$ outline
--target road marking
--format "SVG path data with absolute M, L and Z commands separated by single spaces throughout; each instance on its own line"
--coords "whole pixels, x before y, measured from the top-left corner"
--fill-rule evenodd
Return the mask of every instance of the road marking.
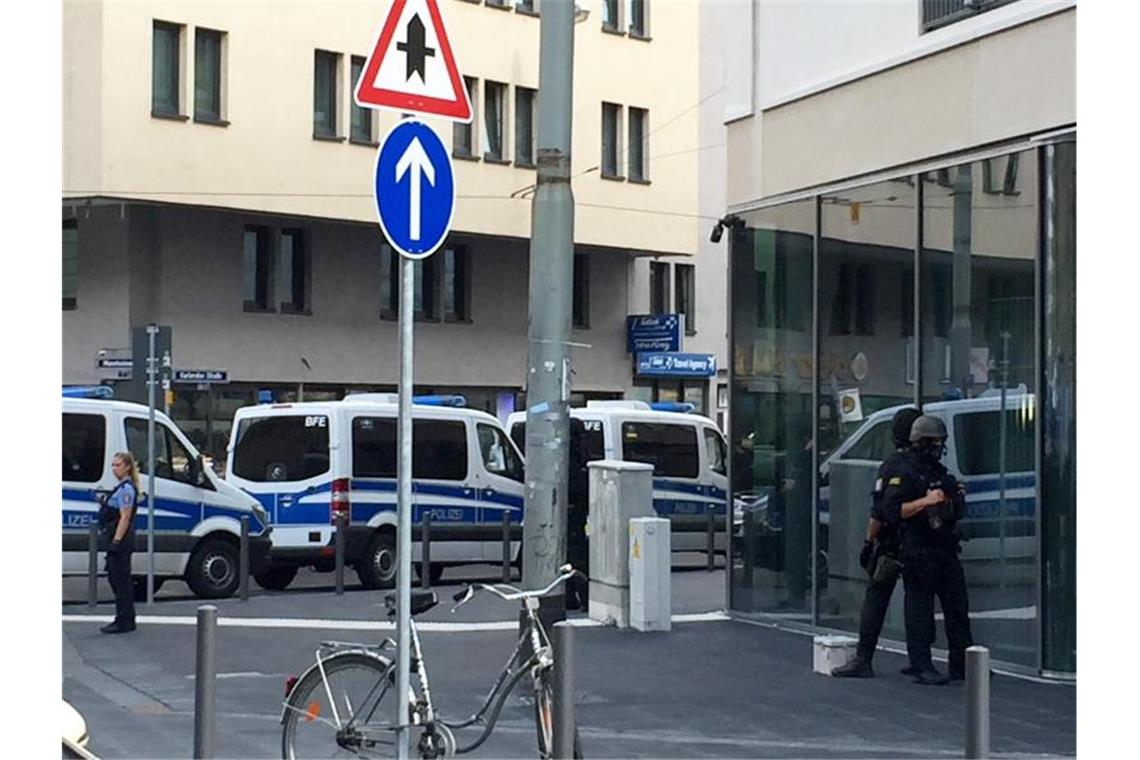
M 265 618 L 219 617 L 217 623 L 219 627 L 282 629 L 352 630 L 375 631 L 395 631 L 395 623 L 365 620 L 311 619 L 303 618 Z M 438 632 L 449 633 L 518 630 L 518 621 L 501 621 L 461 623 L 425 621 L 417 623 L 417 629 L 423 632 Z M 198 623 L 196 616 L 139 615 L 136 622 L 143 625 L 173 625 L 194 626 Z M 729 617 L 723 611 L 681 614 L 672 616 L 671 621 L 678 624 L 728 621 Z M 106 623 L 114 618 L 110 615 L 86 615 L 64 614 L 63 623 Z M 573 627 L 603 627 L 604 623 L 586 618 L 574 618 L 569 621 Z

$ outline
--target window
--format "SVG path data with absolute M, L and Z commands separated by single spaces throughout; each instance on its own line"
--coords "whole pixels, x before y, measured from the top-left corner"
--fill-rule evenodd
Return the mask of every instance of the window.
M 875 280 L 873 266 L 866 264 L 856 266 L 850 262 L 842 262 L 838 267 L 836 274 L 836 287 L 831 309 L 830 335 L 874 335 L 874 290 Z
M 698 444 L 695 426 L 661 423 L 623 422 L 622 430 L 623 460 L 653 464 L 655 477 L 697 477 L 699 468 Z
M 477 427 L 477 434 L 481 453 L 484 466 L 489 473 L 502 476 L 520 482 L 524 482 L 524 465 L 511 443 L 501 430 L 487 424 L 479 423 Z
M 583 328 L 589 328 L 589 254 L 575 254 L 573 258 L 572 323 L 574 327 Z
M 646 19 L 646 4 L 645 0 L 629 0 L 629 32 L 631 36 L 641 37 L 645 37 L 647 28 Z
M 416 320 L 425 321 L 435 320 L 437 316 L 436 277 L 438 258 L 430 257 L 426 259 L 415 260 L 413 264 L 414 268 L 414 315 Z
M 1000 473 L 1001 421 L 997 409 L 993 411 L 957 415 L 954 420 L 955 450 L 961 475 L 995 475 Z M 1032 415 L 1017 409 L 1009 409 L 1013 405 L 1022 403 L 1024 396 L 1010 393 L 1007 397 L 1006 424 L 1006 473 L 1031 472 L 1035 469 L 1034 434 L 1035 428 Z
M 269 229 L 265 227 L 246 227 L 244 235 L 245 310 L 270 311 L 270 240 Z
M 380 253 L 380 293 L 381 299 L 380 318 L 388 320 L 396 320 L 399 316 L 399 258 L 387 244 L 383 244 Z
M 444 320 L 454 322 L 465 322 L 470 320 L 469 305 L 470 278 L 469 273 L 469 256 L 466 247 L 455 246 L 442 251 L 443 267 Z
M 282 230 L 280 238 L 278 291 L 282 299 L 281 304 L 282 313 L 310 313 L 309 294 L 309 280 L 310 258 L 303 231 L 298 229 Z
M 195 29 L 195 93 L 194 120 L 218 123 L 222 122 L 222 111 L 221 96 L 223 32 L 199 28 Z
M 628 161 L 628 178 L 632 181 L 647 181 L 647 162 L 645 158 L 647 110 L 638 108 L 630 107 L 629 112 L 628 147 L 627 157 Z
M 855 296 L 855 333 L 859 335 L 870 336 L 874 335 L 875 295 L 875 279 L 873 265 L 863 264 L 856 269 L 856 278 L 857 286 Z
M 453 124 L 453 139 L 452 154 L 459 157 L 474 158 L 473 148 L 474 144 L 474 126 L 478 121 L 478 80 L 470 77 L 463 77 L 469 101 L 471 105 L 472 117 L 471 122 L 466 124 L 458 122 Z
M 536 13 L 535 8 L 534 0 L 516 0 L 515 6 L 518 12 L 531 13 L 531 14 Z
M 493 7 L 509 8 L 509 0 L 486 0 L 486 5 Z
M 350 142 L 373 145 L 373 115 L 371 109 L 361 107 L 355 103 L 355 100 L 350 98 L 352 102 L 350 133 Z M 350 93 L 354 90 L 362 74 L 366 59 L 354 55 L 351 59 L 351 70 Z
M 900 270 L 901 276 L 899 289 L 900 297 L 900 318 L 901 336 L 906 337 L 912 337 L 914 332 L 914 266 L 906 266 Z
M 340 55 L 318 49 L 315 53 L 314 66 L 314 137 L 338 137 L 337 115 L 338 89 L 337 84 Z
M 706 450 L 711 470 L 722 475 L 727 474 L 726 457 L 726 445 L 722 437 L 715 431 L 706 427 L 703 431 L 704 435 Z
M 535 133 L 534 129 L 536 96 L 536 90 L 523 87 L 515 87 L 515 162 L 516 166 L 533 166 L 535 162 Z
M 353 420 L 352 435 L 353 477 L 397 478 L 398 427 L 396 418 L 387 417 L 358 417 Z
M 483 155 L 485 159 L 499 161 L 504 160 L 504 125 L 506 90 L 506 85 L 498 82 L 486 81 L 484 89 L 484 112 Z
M 618 31 L 620 27 L 619 12 L 619 0 L 604 0 L 602 7 L 602 23 L 603 29 L 611 31 Z
M 466 428 L 463 422 L 435 420 L 415 420 L 413 430 L 413 477 L 417 479 L 466 480 L 468 466 Z
M 516 422 L 511 428 L 509 434 L 519 450 L 525 453 L 526 444 L 525 443 L 525 422 Z
M 154 20 L 153 25 L 152 52 L 152 115 L 179 117 L 181 104 L 179 95 L 181 79 L 181 26 Z
M 650 262 L 650 314 L 661 314 L 668 313 L 669 308 L 668 299 L 668 264 L 656 262 Z
M 1014 0 L 922 0 L 922 28 L 924 32 L 932 30 L 971 17 L 978 14 L 1009 3 Z
M 78 225 L 77 220 L 63 220 L 62 225 L 62 310 L 73 310 L 77 308 L 78 240 Z
M 620 177 L 618 157 L 620 150 L 619 143 L 621 112 L 621 106 L 610 103 L 602 103 L 602 153 L 601 176 L 615 178 Z
M 298 481 L 318 476 L 329 470 L 329 417 L 325 415 L 283 415 L 277 416 L 244 419 L 239 422 L 233 458 L 233 472 L 237 477 L 256 482 Z
M 155 473 L 156 477 L 183 482 L 192 485 L 196 485 L 191 477 L 191 463 L 194 458 L 177 437 L 164 423 L 155 422 Z M 130 417 L 125 420 L 125 429 L 128 448 L 137 461 L 140 474 L 149 473 L 148 454 L 148 419 L 140 417 Z
M 884 419 L 876 424 L 869 430 L 845 452 L 841 455 L 840 460 L 859 460 L 882 461 L 895 451 L 896 447 L 893 438 L 892 419 Z
M 695 287 L 694 283 L 695 275 L 695 265 L 676 264 L 674 267 L 675 285 L 674 303 L 677 312 L 684 315 L 685 334 L 692 335 L 696 333 Z
M 101 415 L 79 414 L 66 414 L 62 414 L 62 481 L 67 482 L 98 482 L 103 474 L 105 456 L 105 418 Z

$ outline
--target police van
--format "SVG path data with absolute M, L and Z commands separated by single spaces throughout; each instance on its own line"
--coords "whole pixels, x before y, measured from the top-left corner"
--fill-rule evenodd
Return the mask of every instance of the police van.
M 586 407 L 571 407 L 571 447 L 580 447 L 588 461 L 607 459 L 653 464 L 653 505 L 659 516 L 669 518 L 671 525 L 672 551 L 704 551 L 707 546 L 708 514 L 714 514 L 717 550 L 724 550 L 723 532 L 727 493 L 726 446 L 723 436 L 710 419 L 691 413 L 692 404 L 650 403 L 634 400 L 588 401 Z M 525 412 L 514 412 L 508 418 L 507 425 L 513 440 L 522 450 L 525 446 Z
M 227 480 L 253 496 L 268 510 L 273 528 L 270 564 L 253 576 L 265 588 L 282 589 L 290 584 L 301 566 L 329 572 L 335 565 L 334 513 L 346 515 L 345 560 L 368 588 L 391 587 L 396 579 L 397 437 L 398 398 L 396 394 L 353 394 L 340 401 L 266 404 L 241 408 L 236 412 L 227 451 Z M 465 408 L 462 396 L 416 397 L 413 404 L 413 538 L 417 538 L 424 513 L 431 514 L 431 580 L 438 581 L 446 565 L 502 561 L 503 514 L 511 520 L 511 557 L 516 556 L 521 536 L 524 478 L 522 458 L 495 416 Z M 413 540 L 412 562 L 421 558 L 419 540 Z
M 214 474 L 182 432 L 164 413 L 155 411 L 155 474 L 154 549 L 156 590 L 166 579 L 183 578 L 199 598 L 220 598 L 232 595 L 239 585 L 241 517 L 249 516 L 250 568 L 257 569 L 267 556 L 270 545 L 268 515 L 256 500 Z M 131 568 L 137 597 L 145 593 L 148 558 L 148 406 L 106 399 L 110 388 L 66 389 L 62 411 L 63 574 L 79 575 L 88 573 L 89 527 L 97 518 L 99 496 L 116 488 L 117 482 L 110 469 L 114 453 L 129 450 L 138 462 L 142 493 L 134 522 L 136 538 Z

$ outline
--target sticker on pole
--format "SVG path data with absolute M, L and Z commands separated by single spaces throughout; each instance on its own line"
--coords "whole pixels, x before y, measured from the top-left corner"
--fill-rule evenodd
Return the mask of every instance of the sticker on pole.
M 467 92 L 457 67 L 436 0 L 394 0 L 371 54 L 355 87 L 354 98 L 357 105 L 367 108 L 385 108 L 403 112 L 438 116 L 465 123 L 472 120 L 472 111 Z
M 455 187 L 451 157 L 441 138 L 426 123 L 410 117 L 398 123 L 388 132 L 377 152 L 374 185 L 379 223 L 388 240 L 402 255 L 416 259 L 426 258 L 443 243 L 451 227 L 455 198 Z

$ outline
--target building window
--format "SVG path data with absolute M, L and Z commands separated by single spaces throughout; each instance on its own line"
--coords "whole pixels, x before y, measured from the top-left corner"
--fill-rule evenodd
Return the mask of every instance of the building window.
M 535 162 L 535 134 L 534 129 L 536 94 L 535 90 L 523 87 L 515 87 L 515 166 L 533 166 Z
M 602 7 L 602 23 L 603 29 L 611 31 L 619 31 L 620 27 L 619 10 L 620 3 L 619 0 L 604 0 Z
M 922 28 L 925 32 L 972 17 L 980 13 L 1008 4 L 1015 0 L 922 0 Z
M 340 59 L 339 54 L 317 50 L 314 59 L 314 105 L 313 128 L 315 137 L 338 137 L 337 113 L 338 91 L 337 82 Z
M 373 132 L 373 114 L 372 109 L 361 107 L 352 98 L 350 136 L 350 142 L 374 145 Z M 363 57 L 353 56 L 351 60 L 351 70 L 350 93 L 355 88 L 362 74 L 366 62 Z
M 195 91 L 194 120 L 217 123 L 222 123 L 222 105 L 221 101 L 223 68 L 223 32 L 198 28 L 195 31 Z
M 860 264 L 856 271 L 855 312 L 855 331 L 856 335 L 871 336 L 875 334 L 874 324 L 875 310 L 875 286 L 876 280 L 873 266 L 868 264 Z
M 418 321 L 437 321 L 437 278 L 438 260 L 435 256 L 414 261 L 414 318 Z
M 534 0 L 516 0 L 515 6 L 517 11 L 520 12 L 533 14 L 536 12 Z
M 244 308 L 248 311 L 271 311 L 270 302 L 270 240 L 269 229 L 265 227 L 246 227 L 244 235 L 244 276 L 245 287 Z
M 470 123 L 463 123 L 457 122 L 453 124 L 453 141 L 452 154 L 459 157 L 470 158 L 474 157 L 473 150 L 475 125 L 478 120 L 478 80 L 470 77 L 464 77 L 464 82 L 471 107 L 472 119 Z
M 383 244 L 380 253 L 380 287 L 381 301 L 380 318 L 387 320 L 397 320 L 399 315 L 398 303 L 399 291 L 399 258 L 387 244 Z
M 573 327 L 585 329 L 589 327 L 589 254 L 575 254 L 573 258 L 572 322 Z
M 628 149 L 627 153 L 628 163 L 628 178 L 632 181 L 647 181 L 647 163 L 645 159 L 647 110 L 638 108 L 629 107 Z
M 668 301 L 668 263 L 650 262 L 650 314 L 661 314 L 668 313 L 669 306 Z
M 506 103 L 506 84 L 486 80 L 484 90 L 484 114 L 483 155 L 485 159 L 499 161 L 504 160 L 504 129 Z
M 77 220 L 63 220 L 62 225 L 62 310 L 73 310 L 77 308 L 78 237 L 78 225 Z
M 619 145 L 621 114 L 621 106 L 615 104 L 602 102 L 602 153 L 601 176 L 612 178 L 620 178 L 619 165 L 620 143 Z
M 414 320 L 419 321 L 438 321 L 439 288 L 441 276 L 439 261 L 448 259 L 445 251 L 443 257 L 436 256 L 414 261 L 414 282 L 413 286 L 414 306 Z M 400 281 L 401 275 L 400 256 L 385 244 L 381 252 L 381 319 L 398 321 L 400 309 Z M 465 289 L 463 304 L 464 310 L 469 300 L 467 296 L 469 291 Z M 463 269 L 462 279 L 467 277 L 467 269 L 460 264 Z M 466 283 L 462 283 L 460 287 L 467 288 Z
M 676 311 L 684 316 L 684 327 L 686 335 L 692 335 L 696 333 L 695 284 L 695 265 L 675 264 L 674 269 L 675 286 L 674 299 Z
M 629 35 L 637 37 L 647 37 L 646 0 L 629 0 Z
M 282 298 L 281 305 L 281 313 L 311 313 L 309 299 L 310 285 L 310 256 L 303 229 L 282 230 L 280 238 L 279 255 L 279 281 L 278 291 Z
M 470 322 L 469 302 L 470 284 L 469 263 L 470 259 L 466 247 L 457 246 L 442 250 L 443 268 L 444 320 L 450 322 Z
M 152 57 L 152 115 L 176 117 L 180 115 L 180 94 L 181 26 L 159 21 L 153 21 Z

